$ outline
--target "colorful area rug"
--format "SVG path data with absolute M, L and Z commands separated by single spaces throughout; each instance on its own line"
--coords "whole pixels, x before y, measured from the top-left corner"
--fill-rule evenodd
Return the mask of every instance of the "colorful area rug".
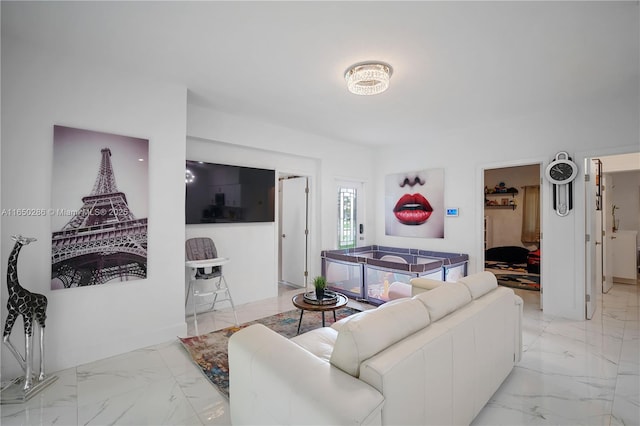
M 493 269 L 501 271 L 509 271 L 527 273 L 527 267 L 526 263 L 521 264 L 519 263 L 512 263 L 497 261 L 485 261 L 485 269 Z
M 220 391 L 223 395 L 229 398 L 228 340 L 236 332 L 253 324 L 260 323 L 288 338 L 294 337 L 297 333 L 298 322 L 300 317 L 300 310 L 294 310 L 242 324 L 238 327 L 235 326 L 198 336 L 183 338 L 179 338 L 183 346 L 191 356 L 193 360 L 201 369 L 203 373 Z M 322 326 L 321 312 L 305 311 L 303 316 L 300 333 L 306 332 Z M 337 321 L 360 311 L 347 307 L 336 311 Z M 333 324 L 333 316 L 332 312 L 325 312 L 326 326 Z
M 540 291 L 540 276 L 535 274 L 503 274 L 495 273 L 499 285 L 514 288 L 536 291 Z

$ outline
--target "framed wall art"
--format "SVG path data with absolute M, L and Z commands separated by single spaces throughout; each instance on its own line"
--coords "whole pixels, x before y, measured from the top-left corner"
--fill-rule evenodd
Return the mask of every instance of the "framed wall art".
M 143 279 L 147 278 L 148 171 L 148 140 L 55 125 L 53 135 L 54 143 L 51 216 L 52 224 L 52 248 L 51 289 L 58 289 L 97 285 L 108 283 Z
M 444 169 L 439 168 L 386 175 L 385 180 L 385 235 L 396 236 L 430 238 L 444 238 Z

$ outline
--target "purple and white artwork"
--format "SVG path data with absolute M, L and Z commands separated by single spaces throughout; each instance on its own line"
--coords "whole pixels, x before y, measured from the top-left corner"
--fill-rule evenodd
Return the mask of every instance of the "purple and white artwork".
M 110 282 L 119 282 L 147 278 L 148 166 L 148 140 L 55 125 L 54 130 L 54 139 L 51 217 L 52 223 L 52 265 L 51 288 L 56 289 L 98 285 Z

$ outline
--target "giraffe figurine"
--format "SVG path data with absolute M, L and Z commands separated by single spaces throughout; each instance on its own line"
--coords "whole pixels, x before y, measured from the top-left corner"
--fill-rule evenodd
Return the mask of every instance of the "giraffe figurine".
M 45 377 L 44 366 L 44 332 L 46 316 L 47 299 L 44 295 L 30 292 L 19 285 L 17 267 L 18 256 L 22 247 L 37 240 L 19 235 L 11 238 L 16 242 L 9 257 L 7 273 L 8 300 L 7 305 L 8 313 L 3 334 L 3 342 L 19 362 L 25 374 L 24 392 L 33 387 L 33 320 L 38 321 L 40 332 L 40 370 L 38 381 L 43 381 Z M 25 353 L 24 358 L 10 341 L 10 335 L 15 322 L 19 315 L 23 316 L 25 339 Z

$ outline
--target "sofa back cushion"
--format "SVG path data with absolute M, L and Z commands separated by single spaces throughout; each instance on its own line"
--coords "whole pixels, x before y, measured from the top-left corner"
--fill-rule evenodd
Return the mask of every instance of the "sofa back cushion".
M 464 284 L 468 289 L 471 295 L 474 300 L 493 290 L 498 286 L 496 277 L 493 273 L 486 271 L 482 271 L 459 279 L 458 282 Z
M 331 327 L 321 327 L 293 337 L 290 340 L 312 353 L 324 361 L 329 362 L 338 332 Z
M 375 309 L 359 313 L 348 318 L 339 329 L 337 337 L 330 360 L 331 364 L 353 376 L 358 378 L 361 363 L 390 346 L 421 329 L 429 325 L 430 321 L 428 312 L 423 304 L 416 300 L 410 299 L 399 299 L 387 303 Z
M 431 279 L 423 277 L 417 277 L 409 280 L 411 287 L 411 296 L 416 296 L 416 295 L 436 288 L 444 284 L 443 281 Z
M 445 283 L 445 284 L 427 292 L 414 296 L 412 300 L 417 300 L 423 303 L 429 313 L 431 322 L 434 322 L 454 311 L 467 304 L 472 300 L 471 295 L 468 289 L 464 284 L 458 283 Z

